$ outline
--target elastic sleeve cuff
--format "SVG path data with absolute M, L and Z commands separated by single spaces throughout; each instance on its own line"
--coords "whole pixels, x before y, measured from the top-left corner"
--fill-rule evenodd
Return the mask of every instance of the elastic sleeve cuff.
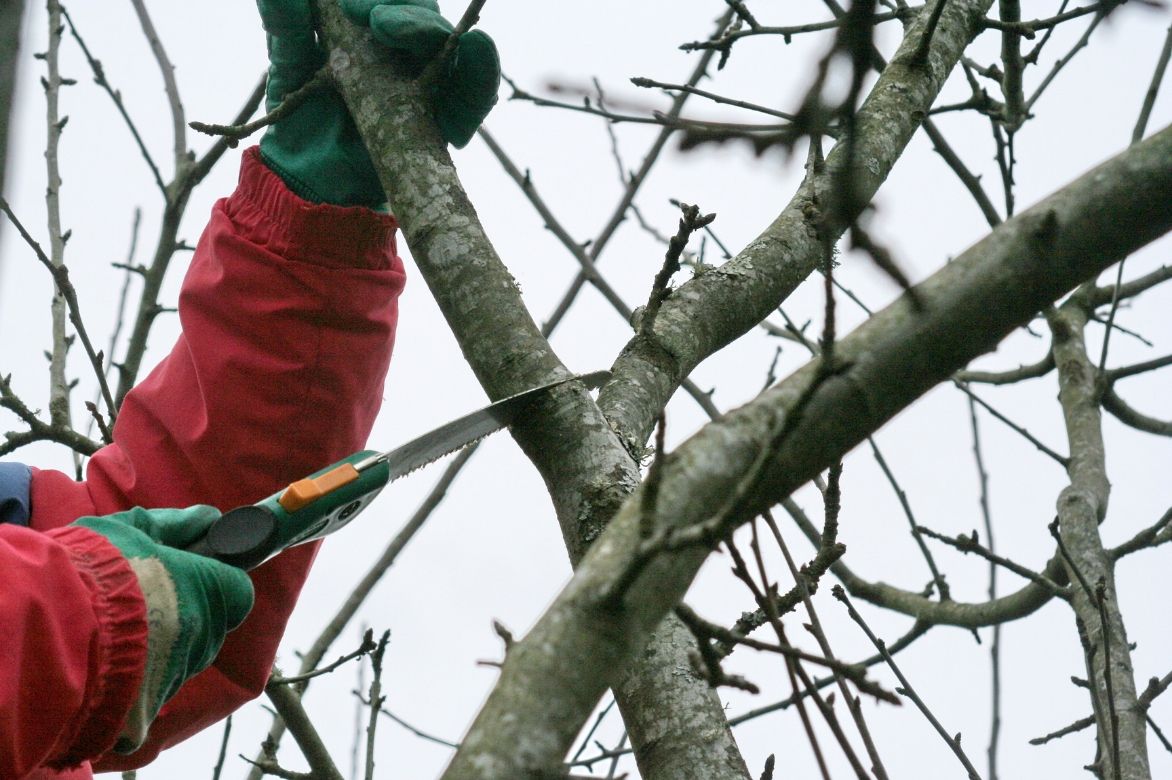
M 85 710 L 77 717 L 78 729 L 67 752 L 53 762 L 55 767 L 69 767 L 102 754 L 113 746 L 141 687 L 146 660 L 148 630 L 144 600 L 137 577 L 119 550 L 102 535 L 83 527 L 71 525 L 45 532 L 67 550 L 75 567 L 93 595 L 93 607 L 98 626 L 98 639 L 95 650 L 96 656 L 91 662 L 90 689 Z
M 244 152 L 237 190 L 224 203 L 225 211 L 241 230 L 241 236 L 266 247 L 276 254 L 287 259 L 335 268 L 358 268 L 376 270 L 389 268 L 395 255 L 394 237 L 398 224 L 393 216 L 378 213 L 365 207 L 349 207 L 312 203 L 299 197 L 262 161 L 258 147 L 251 147 Z

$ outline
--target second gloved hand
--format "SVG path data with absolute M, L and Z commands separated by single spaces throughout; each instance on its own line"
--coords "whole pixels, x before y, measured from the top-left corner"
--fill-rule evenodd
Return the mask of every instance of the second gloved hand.
M 376 207 L 386 199 L 365 147 L 341 97 L 333 87 L 315 92 L 296 110 L 270 127 L 261 141 L 261 154 L 267 165 L 282 178 L 292 191 L 307 200 L 346 206 L 356 205 Z M 430 91 L 433 114 L 443 139 L 459 148 L 465 146 L 496 102 L 500 78 L 500 63 L 494 43 L 486 34 L 475 29 L 460 36 L 456 50 Z M 370 27 L 375 39 L 391 50 L 395 64 L 414 77 L 439 53 L 454 27 L 440 15 L 435 0 L 342 0 L 342 10 L 357 24 Z M 270 63 L 266 108 L 271 111 L 289 94 L 307 82 L 325 64 L 326 56 L 316 37 L 309 0 L 257 0 L 267 37 Z
M 497 101 L 501 72 L 498 54 L 493 40 L 481 30 L 471 30 L 460 35 L 455 51 L 432 88 L 432 100 L 435 118 L 444 139 L 458 148 L 465 146 Z M 418 76 L 427 64 L 439 54 L 455 27 L 440 15 L 436 0 L 341 0 L 342 11 L 356 24 L 369 26 L 375 38 L 394 52 L 396 59 L 412 77 Z
M 211 506 L 197 506 L 186 509 L 134 509 L 104 517 L 83 517 L 74 523 L 104 535 L 123 554 L 136 574 L 145 600 L 148 629 L 147 657 L 140 694 L 127 719 L 114 751 L 125 754 L 137 749 L 146 738 L 147 731 L 163 704 L 178 691 L 182 683 L 211 664 L 222 646 L 226 633 L 242 623 L 252 607 L 254 595 L 251 581 L 245 571 L 179 549 L 202 537 L 221 514 Z

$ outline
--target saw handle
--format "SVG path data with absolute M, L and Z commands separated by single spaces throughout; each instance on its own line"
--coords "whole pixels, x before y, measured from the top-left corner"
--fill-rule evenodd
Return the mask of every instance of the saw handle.
M 213 558 L 224 563 L 247 570 L 255 567 L 278 551 L 278 519 L 273 511 L 262 505 L 247 505 L 230 510 L 211 526 L 205 536 L 187 547 L 186 551 Z
M 389 481 L 389 467 L 371 451 L 361 451 L 291 484 L 282 490 L 256 503 L 229 510 L 211 526 L 204 536 L 184 549 L 244 569 L 252 569 L 283 550 L 330 534 L 347 524 L 360 513 Z M 359 470 L 355 464 L 368 464 Z

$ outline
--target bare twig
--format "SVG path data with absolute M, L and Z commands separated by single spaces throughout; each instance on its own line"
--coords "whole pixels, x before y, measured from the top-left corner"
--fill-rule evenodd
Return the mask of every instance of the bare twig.
M 281 103 L 275 108 L 256 120 L 242 124 L 222 125 L 192 121 L 187 125 L 202 134 L 226 137 L 228 147 L 235 147 L 238 142 L 260 129 L 270 126 L 296 111 L 308 98 L 332 85 L 332 76 L 328 65 L 323 65 L 314 75 L 298 88 L 284 96 Z
M 883 656 L 889 667 L 899 680 L 902 687 L 898 691 L 912 700 L 950 748 L 967 771 L 970 780 L 980 780 L 979 774 L 960 746 L 960 735 L 952 736 L 947 733 L 931 711 L 917 694 L 896 664 L 888 651 L 884 642 L 875 635 L 854 607 L 842 586 L 836 585 L 833 590 L 834 596 L 845 604 L 851 617 L 860 627 Z
M 230 713 L 225 720 L 223 735 L 217 760 L 213 769 L 212 780 L 219 780 L 223 767 L 225 761 L 227 748 L 232 727 L 232 716 Z
M 385 631 L 376 646 L 370 653 L 372 668 L 372 678 L 368 695 L 368 703 L 370 710 L 370 714 L 367 727 L 366 738 L 365 780 L 374 780 L 374 771 L 375 763 L 374 758 L 376 739 L 375 741 L 379 713 L 386 698 L 382 694 L 382 684 L 381 679 L 383 658 L 390 635 L 390 631 Z
M 932 39 L 941 16 L 947 4 L 947 0 L 935 0 L 919 41 L 918 46 L 912 57 L 912 62 L 922 65 L 928 61 L 928 56 Z
M 1170 26 L 1149 87 L 1145 95 L 1144 101 L 1132 135 L 1132 142 L 1135 143 L 1142 139 L 1155 102 L 1156 96 L 1161 85 L 1170 60 L 1172 56 L 1172 24 Z
M 1065 468 L 1069 459 L 1059 454 L 1045 445 L 1022 426 L 1018 425 L 997 410 L 970 389 L 962 382 L 954 380 L 953 384 L 993 416 L 1008 426 L 1032 444 L 1040 451 L 1047 455 Z
M 380 713 L 421 739 L 453 749 L 459 749 L 459 743 L 444 739 L 428 733 L 421 730 L 406 721 L 384 707 L 380 711 Z
M 1104 392 L 1101 400 L 1103 408 L 1123 423 L 1139 430 L 1158 435 L 1167 436 L 1172 436 L 1172 421 L 1166 421 L 1151 417 L 1136 410 L 1123 400 L 1112 387 L 1107 387 Z
M 340 657 L 332 663 L 324 667 L 309 672 L 287 677 L 272 676 L 268 682 L 271 685 L 298 685 L 316 677 L 331 673 L 350 661 L 372 653 L 379 647 L 373 639 L 373 630 L 367 629 L 360 645 L 356 650 Z
M 313 771 L 313 775 L 322 780 L 344 780 L 304 708 L 297 693 L 289 686 L 271 683 L 266 685 L 265 691 L 268 697 L 285 722 Z M 274 668 L 274 677 L 281 677 L 279 670 Z
M 115 90 L 108 80 L 101 62 L 92 54 L 66 9 L 62 7 L 62 14 L 68 23 L 72 35 L 82 51 L 91 69 L 95 81 L 110 97 L 131 134 L 159 189 L 165 199 L 167 192 L 161 173 L 135 123 L 129 115 L 119 90 Z
M 171 112 L 173 135 L 173 148 L 175 171 L 177 175 L 182 172 L 188 163 L 184 111 L 175 77 L 175 70 L 157 33 L 143 0 L 131 0 L 131 4 L 139 21 L 150 48 L 155 58 L 164 82 L 164 86 Z
M 1053 595 L 1068 600 L 1070 596 L 1068 589 L 1060 586 L 1052 580 L 994 552 L 980 544 L 975 531 L 970 536 L 960 535 L 954 538 L 946 536 L 923 526 L 916 527 L 919 533 L 948 545 L 964 553 L 973 553 L 989 561 L 991 565 L 990 572 L 995 571 L 995 566 L 1000 566 L 1051 591 Z M 996 594 L 990 594 L 990 600 L 994 599 Z M 991 576 L 991 581 L 995 583 L 995 577 Z
M 45 88 L 47 136 L 45 151 L 47 185 L 45 197 L 49 240 L 49 258 L 35 246 L 38 256 L 54 276 L 57 286 L 51 302 L 51 336 L 49 378 L 49 410 L 51 423 L 58 428 L 71 428 L 70 394 L 71 385 L 66 374 L 66 361 L 70 342 L 66 330 L 67 306 L 58 276 L 59 270 L 64 268 L 64 250 L 66 238 L 62 231 L 60 205 L 59 140 L 68 119 L 59 117 L 59 94 L 63 81 L 59 69 L 59 55 L 62 32 L 61 7 L 58 0 L 48 0 L 49 43 L 46 55 L 47 75 L 42 83 Z M 3 208 L 27 243 L 32 241 L 4 201 Z
M 76 291 L 69 277 L 68 267 L 61 263 L 56 263 L 48 257 L 39 245 L 12 211 L 7 201 L 0 196 L 0 208 L 14 225 L 26 243 L 32 248 L 38 259 L 52 275 L 58 296 L 64 304 L 64 309 L 79 339 L 95 373 L 102 396 L 106 404 L 111 428 L 116 419 L 115 407 L 110 388 L 106 380 L 102 353 L 95 351 L 82 317 Z M 54 427 L 65 429 L 71 428 L 67 410 L 63 419 L 51 418 Z
M 680 219 L 677 232 L 670 241 L 662 267 L 655 277 L 650 295 L 644 310 L 639 327 L 639 332 L 645 337 L 652 337 L 655 319 L 661 305 L 669 293 L 668 285 L 672 276 L 680 269 L 679 259 L 692 233 L 710 224 L 715 218 L 715 214 L 701 215 L 698 207 L 694 205 L 680 204 L 683 215 Z
M 795 583 L 799 589 L 810 623 L 808 627 L 818 643 L 827 661 L 837 662 L 813 605 L 809 590 L 806 585 L 803 573 L 799 571 L 774 519 L 767 511 L 764 516 L 774 538 L 782 552 Z M 872 771 L 878 780 L 887 780 L 887 774 L 862 713 L 858 697 L 852 695 L 846 684 L 845 676 L 836 667 L 831 667 L 836 681 L 862 739 L 872 764 Z M 828 492 L 833 492 L 837 503 L 839 477 L 841 473 L 841 463 L 831 473 L 828 483 Z
M 895 492 L 911 529 L 911 533 L 929 569 L 940 599 L 946 601 L 951 599 L 950 590 L 921 534 L 925 529 L 919 525 L 916 521 L 907 496 L 884 458 L 873 437 L 868 437 L 868 442 L 871 447 L 873 455 L 890 485 Z
M 1037 746 L 1045 744 L 1051 741 L 1082 730 L 1094 725 L 1095 721 L 1095 717 L 1091 715 L 1074 722 L 1063 728 L 1049 734 L 1029 740 L 1029 744 Z

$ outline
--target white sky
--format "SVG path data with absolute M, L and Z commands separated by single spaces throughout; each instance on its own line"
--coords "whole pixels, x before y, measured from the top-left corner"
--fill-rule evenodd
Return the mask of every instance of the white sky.
M 506 435 L 490 439 L 329 657 L 353 648 L 362 623 L 393 630 L 385 681 L 389 709 L 427 732 L 457 740 L 496 677 L 475 661 L 501 655 L 492 618 L 523 634 L 567 580 L 569 569 L 551 508 L 536 473 Z M 586 86 L 594 75 L 614 100 L 664 109 L 667 99 L 627 83 L 632 75 L 682 83 L 697 56 L 678 51 L 677 44 L 706 37 L 724 4 L 715 1 L 552 3 L 487 3 L 481 25 L 497 39 L 506 73 L 531 92 L 545 93 L 548 82 Z M 63 72 L 80 83 L 62 94 L 62 112 L 71 116 L 61 147 L 63 223 L 74 232 L 66 253 L 92 334 L 108 334 L 121 277 L 108 264 L 125 260 L 133 209 L 144 209 L 137 261 L 148 261 L 161 211 L 152 179 L 107 98 L 94 85 L 73 41 L 63 45 Z M 1018 204 L 1026 206 L 1126 147 L 1171 14 L 1130 5 L 1118 13 L 1035 107 L 1036 118 L 1019 137 Z M 1088 734 L 1038 749 L 1024 742 L 1089 713 L 1089 702 L 1068 680 L 1085 672 L 1068 608 L 1052 605 L 1004 631 L 1002 777 L 1077 776 L 1094 755 Z M 621 190 L 604 125 L 597 118 L 507 101 L 508 86 L 487 125 L 574 236 L 587 241 L 607 219 Z M 787 202 L 801 173 L 800 160 L 758 159 L 736 146 L 682 155 L 672 147 L 636 202 L 663 234 L 673 232 L 678 213 L 667 199 L 678 198 L 719 214 L 713 228 L 734 253 L 758 234 Z M 227 121 L 265 68 L 263 37 L 251 3 L 210 1 L 197 4 L 152 4 L 156 25 L 174 63 L 189 120 Z M 371 447 L 387 449 L 485 402 L 411 262 L 395 356 Z M 952 535 L 980 526 L 966 404 L 958 393 L 943 388 L 891 423 L 877 437 L 922 523 Z M 988 230 L 968 195 L 919 134 L 878 197 L 873 228 L 917 279 L 925 277 Z M 478 140 L 454 156 L 471 198 L 539 323 L 549 315 L 578 269 Z M 288 669 L 439 476 L 442 464 L 394 484 L 362 519 L 326 544 L 287 635 L 281 660 Z M 1046 526 L 1065 475 L 1029 445 L 986 416 L 982 420 L 999 548 L 1026 565 L 1040 566 L 1052 548 Z M 945 627 L 899 658 L 912 681 L 983 772 L 988 721 L 987 646 Z M 896 502 L 866 450 L 846 462 L 842 537 L 855 572 L 915 590 L 929 580 Z M 128 3 L 78 3 L 69 9 L 167 174 L 171 125 L 159 77 Z M 45 405 L 48 278 L 8 225 L 0 230 L 0 369 L 30 403 Z M 1104 534 L 1110 544 L 1126 538 L 1172 506 L 1167 441 L 1126 430 L 1106 418 L 1113 501 Z M 44 237 L 44 104 L 31 51 L 44 49 L 45 8 L 36 3 L 26 11 L 27 40 L 10 149 L 7 194 L 23 220 Z M 707 89 L 792 110 L 827 39 L 798 37 L 787 47 L 774 37 L 744 41 Z M 1140 687 L 1172 666 L 1163 590 L 1169 585 L 1165 550 L 1126 560 L 1118 576 Z M 947 749 L 910 705 L 867 709 L 879 749 L 893 778 L 962 777 Z M 629 336 L 629 328 L 589 289 L 553 339 L 554 348 L 575 371 L 607 367 Z M 735 407 L 759 391 L 777 342 L 754 332 L 705 363 L 692 376 L 723 408 Z M 815 770 L 795 715 L 786 711 L 738 728 L 738 738 L 753 772 L 775 751 L 787 777 L 813 777 Z M 601 259 L 609 280 L 631 306 L 643 303 L 663 251 L 629 219 Z M 1067 449 L 1053 375 L 1014 389 L 982 393 L 1060 452 Z M 356 672 L 350 667 L 311 689 L 309 706 L 341 765 L 348 771 Z M 449 753 L 384 720 L 378 754 L 380 777 L 436 777 Z M 1167 294 L 1143 297 L 1123 313 L 1123 323 L 1155 342 L 1154 348 L 1123 336 L 1112 339 L 1113 366 L 1167 353 Z M 714 557 L 688 601 L 709 619 L 731 623 L 752 600 Z M 988 123 L 948 115 L 939 124 L 1000 205 Z M 162 757 L 139 778 L 191 778 L 208 776 L 221 735 L 213 728 Z M 781 665 L 741 650 L 729 664 L 766 690 L 759 698 L 723 691 L 732 715 L 788 695 Z M 230 154 L 193 196 L 181 236 L 194 244 L 213 201 L 234 187 L 238 153 Z M 824 587 L 816 602 L 840 658 L 871 652 Z M 860 257 L 847 256 L 841 278 L 874 308 L 893 297 L 892 285 Z M 1121 394 L 1146 413 L 1169 419 L 1168 372 L 1125 384 Z M 985 566 L 936 550 L 959 600 L 983 599 Z M 229 752 L 253 755 L 270 719 L 256 704 L 237 714 Z M 1039 359 L 1048 341 L 1019 333 L 980 365 L 1007 368 Z M 826 18 L 819 2 L 788 3 L 784 14 L 758 1 L 749 5 L 765 24 L 794 24 Z M 704 420 L 686 395 L 669 406 L 669 444 L 679 443 Z M 636 169 L 655 130 L 626 124 L 615 127 L 626 166 Z M 1081 20 L 1057 35 L 1027 78 L 1027 93 L 1085 27 Z M 819 285 L 810 285 L 785 306 L 794 319 L 820 324 Z M 37 445 L 18 454 L 26 463 L 69 469 L 69 458 L 58 449 Z M 1128 261 L 1128 278 L 1168 261 L 1166 239 Z M 750 115 L 695 100 L 687 115 L 752 122 Z M 163 316 L 153 334 L 150 364 L 168 348 L 178 322 Z M 911 622 L 867 610 L 871 623 L 893 639 Z M 1149 133 L 1172 120 L 1167 84 L 1149 124 Z M 1153 739 L 1150 748 L 1155 776 L 1172 772 L 1172 759 Z M 82 378 L 76 408 L 93 392 L 77 349 L 71 370 Z M 787 345 L 778 370 L 782 376 L 805 361 L 800 349 Z M 173 304 L 185 259 L 174 262 L 163 302 Z M 973 56 L 994 60 L 1000 41 L 987 33 Z M 1151 712 L 1158 723 L 1172 725 L 1172 703 L 1160 700 Z M 841 334 L 861 320 L 858 310 L 843 300 Z M 942 102 L 965 99 L 968 89 L 954 80 Z M 1050 15 L 1055 3 L 1027 3 L 1026 15 Z M 820 505 L 807 490 L 799 501 L 817 517 Z M 243 777 L 243 763 L 232 759 L 224 777 Z M 291 768 L 303 767 L 292 747 L 281 754 Z M 883 35 L 889 53 L 896 29 L 888 24 Z M 193 133 L 189 140 L 200 153 L 209 143 Z M 1003 573 L 1002 590 L 1021 582 Z M 618 740 L 613 722 L 602 740 Z

